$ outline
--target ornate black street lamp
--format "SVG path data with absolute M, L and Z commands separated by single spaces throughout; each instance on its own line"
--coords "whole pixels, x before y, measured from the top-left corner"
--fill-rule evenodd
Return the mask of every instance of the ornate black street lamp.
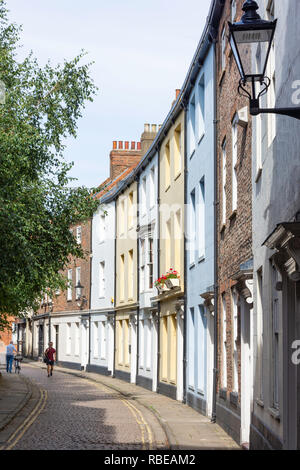
M 257 2 L 253 0 L 246 0 L 243 6 L 244 15 L 242 16 L 241 21 L 233 24 L 229 22 L 230 39 L 230 43 L 235 60 L 241 77 L 238 89 L 240 94 L 249 98 L 250 102 L 250 114 L 255 116 L 261 113 L 272 113 L 285 115 L 300 119 L 300 108 L 267 108 L 261 109 L 259 106 L 259 98 L 267 92 L 271 82 L 269 78 L 265 76 L 266 68 L 275 32 L 277 21 L 270 21 L 262 20 L 257 12 L 258 8 Z M 260 66 L 259 70 L 253 70 L 254 65 L 252 60 L 251 47 L 255 44 L 260 47 L 261 57 Z M 256 82 L 259 82 L 263 88 L 256 96 Z M 245 87 L 247 83 L 251 83 L 252 95 Z
M 86 297 L 82 295 L 82 293 L 84 288 L 85 287 L 81 285 L 80 281 L 80 279 L 75 287 L 76 299 L 77 300 L 78 300 L 77 304 L 80 309 L 81 311 L 87 302 L 87 301 Z

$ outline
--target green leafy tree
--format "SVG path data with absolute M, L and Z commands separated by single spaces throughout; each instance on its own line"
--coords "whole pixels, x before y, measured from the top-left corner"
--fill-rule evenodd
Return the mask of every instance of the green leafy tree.
M 93 101 L 96 88 L 89 75 L 91 63 L 82 65 L 83 52 L 73 60 L 54 67 L 49 62 L 41 68 L 32 53 L 22 61 L 17 59 L 21 28 L 9 22 L 8 13 L 4 0 L 0 0 L 0 79 L 5 85 L 5 103 L 0 105 L 0 318 L 0 329 L 4 325 L 6 315 L 18 315 L 31 309 L 35 310 L 41 293 L 49 290 L 50 294 L 59 288 L 64 289 L 67 282 L 61 273 L 66 267 L 70 256 L 83 257 L 84 253 L 69 230 L 70 226 L 78 222 L 83 222 L 90 218 L 99 203 L 92 197 L 93 191 L 84 187 L 71 188 L 71 179 L 68 175 L 71 165 L 66 163 L 63 157 L 66 136 L 76 136 L 77 122 L 81 116 L 86 102 Z

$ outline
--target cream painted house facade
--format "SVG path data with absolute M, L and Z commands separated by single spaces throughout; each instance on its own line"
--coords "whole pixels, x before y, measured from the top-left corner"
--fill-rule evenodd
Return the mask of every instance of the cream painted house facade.
M 179 400 L 183 400 L 183 340 L 184 318 L 184 197 L 184 112 L 180 111 L 170 128 L 161 144 L 159 162 L 159 169 L 160 173 L 159 186 L 160 212 L 159 216 L 160 228 L 159 275 L 163 275 L 173 268 L 180 274 L 180 286 L 168 290 L 158 295 L 160 306 L 160 341 L 159 345 L 160 351 L 159 378 L 158 391 Z

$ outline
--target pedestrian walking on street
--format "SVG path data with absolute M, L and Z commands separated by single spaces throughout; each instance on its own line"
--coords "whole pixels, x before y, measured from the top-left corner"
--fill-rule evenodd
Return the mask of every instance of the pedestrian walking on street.
M 10 343 L 6 348 L 6 369 L 7 373 L 12 373 L 12 367 L 14 355 L 14 352 L 18 353 L 17 352 L 17 351 L 14 345 L 13 346 L 13 341 L 10 341 Z
M 54 363 L 56 359 L 56 351 L 53 347 L 53 343 L 51 342 L 49 342 L 49 346 L 45 351 L 45 356 L 47 367 L 48 377 L 53 375 L 53 371 Z

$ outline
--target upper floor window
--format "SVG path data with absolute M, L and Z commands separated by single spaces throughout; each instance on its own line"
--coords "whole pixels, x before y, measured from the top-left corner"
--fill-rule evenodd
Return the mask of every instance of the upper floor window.
M 204 75 L 202 75 L 198 85 L 198 130 L 199 134 L 198 138 L 199 142 L 203 136 L 205 132 L 205 84 Z
M 179 124 L 176 128 L 174 132 L 174 145 L 175 143 L 174 150 L 174 166 L 175 178 L 177 177 L 181 170 L 181 125 Z
M 154 207 L 155 203 L 155 170 L 154 166 L 153 166 L 150 171 L 150 177 L 149 175 L 150 182 L 149 180 L 150 186 L 150 208 Z
M 147 192 L 147 184 L 146 177 L 144 177 L 142 178 L 141 195 L 141 214 L 144 215 L 145 215 L 147 207 L 146 208 Z
M 235 116 L 232 123 L 232 211 L 235 211 L 237 208 L 237 166 L 238 144 L 238 118 L 236 114 Z
M 133 192 L 131 192 L 128 197 L 128 228 L 132 228 L 133 226 Z
M 169 185 L 170 187 L 171 179 L 171 171 L 170 152 L 170 143 L 169 140 L 165 147 L 165 189 L 168 189 Z
M 195 99 L 195 95 L 192 96 L 189 106 L 189 152 L 190 156 L 191 156 L 195 149 L 196 133 L 196 126 L 195 128 L 196 122 L 196 112 Z
M 120 203 L 120 231 L 119 233 L 120 235 L 125 233 L 125 202 L 124 198 L 123 198 Z
M 78 244 L 81 244 L 82 240 L 82 227 L 80 226 L 79 225 L 76 229 L 76 240 Z
M 225 225 L 226 223 L 226 182 L 227 174 L 226 176 L 227 171 L 227 167 L 226 148 L 226 139 L 225 139 L 222 146 L 222 224 Z
M 134 267 L 133 250 L 131 250 L 129 251 L 128 262 L 128 298 L 131 299 L 133 298 L 134 292 Z
M 152 289 L 153 287 L 153 280 L 154 282 L 153 275 L 153 240 L 154 239 L 150 238 L 148 240 L 148 272 L 149 288 Z
M 222 71 L 225 70 L 226 66 L 226 53 L 225 55 L 226 47 L 226 31 L 225 24 L 222 30 L 221 39 L 221 61 Z
M 140 285 L 140 292 L 144 292 L 145 290 L 145 239 L 141 239 L 140 242 Z
M 189 235 L 190 241 L 190 264 L 193 264 L 195 261 L 195 250 L 196 230 L 196 204 L 195 189 L 193 189 L 193 190 L 190 194 L 190 237 Z
M 200 182 L 199 189 L 199 204 L 198 208 L 199 214 L 198 219 L 199 217 L 199 230 L 198 253 L 199 259 L 205 256 L 205 177 L 203 177 Z

